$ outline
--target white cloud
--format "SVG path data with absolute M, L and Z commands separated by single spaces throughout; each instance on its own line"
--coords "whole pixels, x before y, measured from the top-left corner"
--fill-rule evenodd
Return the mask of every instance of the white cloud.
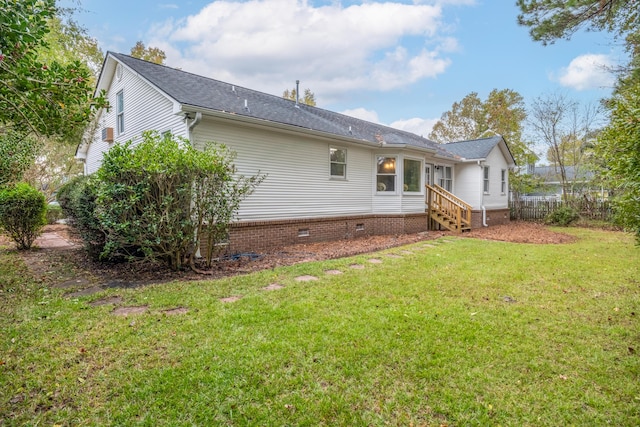
M 355 109 L 350 109 L 342 111 L 342 115 L 343 114 L 363 120 L 365 120 L 374 123 L 380 123 L 379 118 L 377 112 L 363 108 L 357 108 Z
M 557 79 L 561 85 L 575 89 L 579 91 L 607 87 L 612 87 L 616 79 L 610 71 L 614 63 L 608 55 L 600 54 L 586 54 L 574 58 L 566 68 L 562 68 Z
M 295 80 L 300 79 L 303 87 L 312 89 L 319 102 L 334 100 L 356 90 L 391 90 L 410 85 L 425 78 L 434 78 L 445 71 L 451 61 L 442 54 L 457 50 L 457 41 L 445 34 L 441 2 L 436 1 L 432 4 L 368 3 L 344 6 L 339 2 L 317 6 L 306 0 L 251 0 L 244 2 L 222 0 L 213 2 L 201 9 L 199 13 L 177 21 L 171 20 L 152 27 L 148 44 L 162 48 L 167 53 L 167 63 L 172 66 L 271 93 L 279 93 L 286 88 L 292 87 Z M 465 0 L 449 0 L 444 3 L 471 4 Z
M 402 130 L 410 132 L 422 136 L 426 138 L 428 134 L 432 131 L 433 127 L 438 121 L 440 119 L 432 119 L 414 118 L 404 120 L 399 120 L 394 122 L 390 124 L 391 127 Z

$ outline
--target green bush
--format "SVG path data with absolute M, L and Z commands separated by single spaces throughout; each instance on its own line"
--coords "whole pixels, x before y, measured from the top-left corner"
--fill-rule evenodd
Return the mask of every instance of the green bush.
M 0 226 L 16 243 L 18 250 L 25 250 L 31 248 L 33 242 L 40 234 L 44 225 L 46 224 L 46 203 L 44 195 L 34 188 L 27 184 L 23 183 L 3 188 L 0 192 Z
M 57 199 L 63 212 L 64 216 L 70 220 L 72 226 L 76 227 L 82 237 L 85 248 L 92 258 L 98 259 L 104 248 L 105 242 L 105 234 L 95 213 L 96 205 L 96 181 L 93 177 L 79 176 L 71 180 L 60 188 L 57 194 Z
M 572 223 L 578 220 L 580 217 L 579 213 L 573 208 L 569 206 L 561 206 L 552 212 L 548 214 L 545 219 L 545 223 L 552 225 L 567 226 Z
M 207 145 L 204 150 L 195 150 L 187 140 L 162 137 L 158 132 L 145 132 L 141 142 L 134 146 L 131 141 L 123 145 L 117 144 L 105 154 L 102 165 L 96 174 L 97 185 L 96 216 L 105 235 L 105 244 L 101 257 L 106 258 L 120 257 L 131 258 L 139 256 L 164 260 L 174 269 L 180 269 L 188 262 L 193 266 L 193 258 L 205 231 L 205 224 L 215 224 L 210 234 L 213 243 L 206 241 L 207 247 L 213 247 L 228 226 L 242 199 L 263 179 L 259 176 L 248 178 L 236 176 L 231 153 L 221 146 Z M 210 250 L 205 256 L 210 260 Z
M 63 218 L 63 213 L 61 207 L 58 205 L 52 204 L 48 204 L 50 205 L 47 205 L 46 217 L 48 225 L 49 224 L 54 224 L 59 220 Z

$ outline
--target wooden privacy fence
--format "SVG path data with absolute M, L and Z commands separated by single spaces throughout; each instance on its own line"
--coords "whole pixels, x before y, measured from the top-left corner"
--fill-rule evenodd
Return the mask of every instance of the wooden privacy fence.
M 520 220 L 537 221 L 544 220 L 548 215 L 566 204 L 579 212 L 582 217 L 590 219 L 607 221 L 611 220 L 611 205 L 609 201 L 593 200 L 585 198 L 580 199 L 576 199 L 566 202 L 554 199 L 536 198 L 531 198 L 524 200 L 511 200 L 509 203 L 511 220 Z

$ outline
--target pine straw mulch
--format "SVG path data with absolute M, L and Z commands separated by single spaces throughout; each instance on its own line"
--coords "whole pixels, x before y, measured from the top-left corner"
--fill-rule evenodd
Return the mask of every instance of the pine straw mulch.
M 162 264 L 146 262 L 128 263 L 111 263 L 95 262 L 88 258 L 81 246 L 81 240 L 71 227 L 64 225 L 47 226 L 47 231 L 54 231 L 62 237 L 77 244 L 75 248 L 57 249 L 36 249 L 23 253 L 23 258 L 34 274 L 44 282 L 51 285 L 73 288 L 75 283 L 82 285 L 99 284 L 103 287 L 132 287 L 175 280 L 198 280 L 225 277 L 305 262 L 340 258 L 377 251 L 427 240 L 431 240 L 446 236 L 459 236 L 450 232 L 432 231 L 421 233 L 393 236 L 373 236 L 344 241 L 323 242 L 293 245 L 258 254 L 245 254 L 220 261 L 208 275 L 197 274 L 189 269 L 181 271 L 171 271 Z M 522 243 L 549 244 L 569 243 L 575 241 L 575 237 L 553 231 L 541 224 L 519 221 L 508 224 L 473 230 L 462 237 Z M 4 238 L 0 238 L 0 245 L 13 246 Z

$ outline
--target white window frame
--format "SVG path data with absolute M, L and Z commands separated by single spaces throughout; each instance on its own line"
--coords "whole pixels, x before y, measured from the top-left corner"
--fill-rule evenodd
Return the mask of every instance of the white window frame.
M 508 174 L 506 169 L 502 169 L 501 172 L 501 194 L 504 195 L 506 194 L 507 186 L 507 178 Z
M 398 156 L 376 155 L 376 178 L 375 183 L 376 189 L 376 193 L 381 194 L 396 194 L 397 190 L 397 182 L 398 160 Z M 379 177 L 392 177 L 393 183 L 393 189 L 387 189 L 386 184 L 382 182 L 379 182 Z M 385 165 L 393 165 L 393 172 L 389 171 L 385 173 L 379 171 L 381 164 L 384 169 Z M 387 162 L 392 159 L 392 162 Z M 382 161 L 382 164 L 379 162 Z
M 347 162 L 348 156 L 347 158 L 348 153 L 346 148 L 334 146 L 329 146 L 329 170 L 331 179 L 343 180 L 347 180 Z M 332 160 L 332 150 L 339 151 L 344 151 L 344 162 L 341 162 Z M 332 169 L 333 164 L 340 165 L 344 165 L 344 171 L 343 175 L 334 175 Z
M 118 135 L 124 134 L 125 130 L 124 121 L 124 90 L 119 90 L 116 95 L 116 126 Z
M 483 166 L 483 190 L 484 194 L 489 194 L 490 186 L 490 167 L 488 166 Z
M 403 192 L 411 194 L 423 194 L 423 187 L 424 189 L 423 178 L 424 174 L 422 172 L 424 169 L 424 163 L 423 159 L 409 157 L 405 157 L 403 160 Z M 405 187 L 408 187 L 405 181 L 407 168 L 405 164 L 407 161 L 419 163 L 419 167 L 417 171 L 419 180 L 418 185 L 418 191 L 413 191 L 405 190 Z
M 441 176 L 439 180 L 439 186 L 450 192 L 454 191 L 453 190 L 453 170 L 452 166 L 448 166 L 440 165 L 441 171 Z M 448 170 L 449 174 L 446 174 Z

